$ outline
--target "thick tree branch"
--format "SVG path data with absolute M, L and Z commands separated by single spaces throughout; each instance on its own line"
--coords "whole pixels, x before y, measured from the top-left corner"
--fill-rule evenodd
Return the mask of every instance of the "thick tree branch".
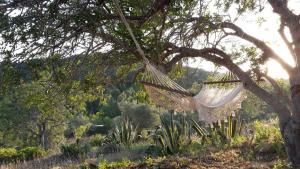
M 293 68 L 283 59 L 269 47 L 266 43 L 259 39 L 250 35 L 245 32 L 238 26 L 233 23 L 229 22 L 213 23 L 213 22 L 206 19 L 205 18 L 193 17 L 188 20 L 188 22 L 192 22 L 196 21 L 200 23 L 204 23 L 209 25 L 212 29 L 226 29 L 224 28 L 230 29 L 235 32 L 228 33 L 228 35 L 235 36 L 247 41 L 253 44 L 260 49 L 263 53 L 263 60 L 268 60 L 266 59 L 271 58 L 275 60 L 280 64 L 281 64 L 284 69 L 290 74 L 293 70 Z
M 289 42 L 289 41 L 286 36 L 284 32 L 284 30 L 285 26 L 283 20 L 280 25 L 280 27 L 278 31 L 281 37 L 288 49 L 291 55 L 293 56 L 294 60 L 296 60 L 295 52 L 293 48 L 293 43 Z
M 289 22 L 289 20 L 295 17 L 296 15 L 290 10 L 289 9 L 287 5 L 287 0 L 268 0 L 268 1 L 272 7 L 274 12 L 277 13 L 283 18 Z
M 280 64 L 281 64 L 284 69 L 285 69 L 290 75 L 293 69 L 293 68 L 277 54 L 264 42 L 244 32 L 241 28 L 234 24 L 229 22 L 224 22 L 219 25 L 223 28 L 229 28 L 235 31 L 232 35 L 239 37 L 249 42 L 250 42 L 263 51 L 263 56 L 266 57 L 262 59 L 264 60 L 268 58 L 271 58 L 275 60 Z
M 275 97 L 271 94 L 257 85 L 251 78 L 249 74 L 243 71 L 239 66 L 235 64 L 230 60 L 230 56 L 221 50 L 215 48 L 201 49 L 200 50 L 191 48 L 181 47 L 177 47 L 173 46 L 173 48 L 178 48 L 176 49 L 180 52 L 179 53 L 178 57 L 176 60 L 180 60 L 179 58 L 188 57 L 200 57 L 217 64 L 221 65 L 225 67 L 232 72 L 244 83 L 244 87 L 248 90 L 252 92 L 256 95 L 261 98 L 267 103 L 273 107 L 274 109 L 278 114 L 280 118 L 279 118 L 284 126 L 280 126 L 284 129 L 285 125 L 288 121 L 291 115 L 290 111 L 286 105 L 282 103 Z M 175 62 L 174 60 L 173 63 Z
M 219 64 L 226 61 L 230 59 L 223 51 L 216 48 L 208 48 L 200 49 L 200 50 L 183 47 L 177 47 L 174 45 L 172 45 L 172 51 L 175 53 L 179 53 L 176 55 L 165 65 L 166 71 L 170 71 L 171 70 L 173 65 L 180 61 L 182 59 L 186 57 L 190 57 L 191 56 L 195 54 L 193 53 L 197 53 L 197 55 L 199 55 L 208 60 L 212 59 L 211 61 L 219 63 Z M 210 55 L 214 55 L 214 57 L 210 57 Z M 224 57 L 219 57 L 219 56 L 223 56 Z M 188 49 L 190 50 L 187 50 Z

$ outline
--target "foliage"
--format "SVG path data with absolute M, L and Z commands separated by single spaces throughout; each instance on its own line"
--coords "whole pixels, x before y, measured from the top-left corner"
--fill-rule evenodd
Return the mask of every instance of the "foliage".
M 138 129 L 138 133 L 140 133 L 142 129 L 152 128 L 153 127 L 159 124 L 159 116 L 155 109 L 146 104 L 125 103 L 119 103 L 120 110 L 121 110 L 123 114 L 131 119 L 132 123 L 134 126 L 138 126 L 137 131 Z
M 17 150 L 14 148 L 0 148 L 0 164 L 3 163 L 8 163 L 20 161 L 22 160 L 22 154 L 19 154 Z
M 201 142 L 194 140 L 192 140 L 190 144 L 183 146 L 182 151 L 183 153 L 187 153 L 189 155 L 198 155 L 206 148 L 206 144 L 204 144 Z
M 53 70 L 46 66 L 44 70 L 36 74 L 40 77 L 36 80 L 28 80 L 16 85 L 10 86 L 10 90 L 5 93 L 0 100 L 0 131 L 7 139 L 0 139 L 0 141 L 5 141 L 6 144 L 9 144 L 21 146 L 40 146 L 45 149 L 54 148 L 59 144 L 64 141 L 64 131 L 68 126 L 69 122 L 75 117 L 78 116 L 82 117 L 85 111 L 85 103 L 89 100 L 95 99 L 95 95 L 101 99 L 102 86 L 94 86 L 93 92 L 89 91 L 89 89 L 83 86 L 80 81 L 73 81 L 66 83 L 58 83 L 53 77 Z M 80 128 L 73 132 L 79 136 L 83 134 Z M 67 74 L 67 72 L 62 71 L 61 74 Z M 71 136 L 73 131 L 70 131 Z
M 266 122 L 254 121 L 255 135 L 254 139 L 255 147 L 256 151 L 260 151 L 261 152 L 265 151 L 274 152 L 279 156 L 284 156 L 285 154 L 284 143 L 281 134 L 280 130 L 276 124 L 278 122 L 275 120 L 270 120 Z M 270 148 L 269 146 L 270 144 Z
M 31 160 L 42 157 L 47 153 L 41 149 L 37 147 L 27 147 L 20 150 L 19 151 L 14 148 L 0 148 L 0 164 L 3 163 L 7 163 L 18 162 L 27 160 Z
M 128 167 L 133 163 L 129 160 L 125 160 L 125 159 L 119 162 L 110 162 L 110 163 L 106 161 L 105 160 L 100 162 L 98 166 L 98 169 L 108 169 L 119 168 Z
M 25 148 L 20 150 L 19 153 L 22 154 L 25 160 L 31 160 L 45 156 L 46 152 L 43 150 L 37 147 L 27 147 Z
M 231 115 L 227 117 L 226 121 L 224 120 L 220 120 L 219 122 L 215 123 L 213 123 L 211 130 L 221 136 L 221 138 L 225 141 L 230 140 L 236 136 L 241 134 L 241 132 L 244 126 L 244 121 L 242 120 L 238 120 L 238 118 L 234 116 Z
M 136 128 L 137 127 L 134 127 L 131 121 L 128 117 L 124 116 L 121 120 L 119 124 L 116 124 L 116 125 L 112 131 L 110 135 L 110 137 L 111 141 L 116 143 L 121 144 L 126 146 L 130 146 L 135 140 L 137 135 Z
M 102 146 L 106 139 L 106 137 L 105 136 L 100 134 L 96 134 L 96 135 L 91 136 L 90 141 L 89 141 L 91 146 L 100 146 L 98 147 Z
M 90 150 L 90 148 L 88 144 L 68 144 L 64 145 L 61 145 L 60 150 L 61 148 L 61 152 L 64 157 L 71 158 L 78 158 L 87 154 Z
M 90 117 L 92 125 L 90 127 L 87 131 L 87 135 L 92 136 L 90 135 L 99 134 L 108 134 L 109 130 L 111 130 L 113 126 L 113 121 L 110 117 L 102 115 L 99 113 L 95 113 L 97 114 L 93 115 Z
M 208 132 L 204 129 L 206 128 L 201 127 L 197 122 L 192 119 L 191 120 L 191 125 L 193 130 L 197 133 L 198 137 L 200 137 L 203 145 L 206 140 L 208 135 Z
M 77 139 L 82 138 L 90 126 L 90 124 L 86 125 L 82 125 L 78 127 L 75 131 L 75 138 Z
M 272 169 L 291 169 L 296 168 L 291 166 L 292 165 L 287 164 L 287 162 L 283 160 L 279 159 L 273 164 Z
M 173 113 L 169 113 L 171 114 L 163 114 L 160 116 L 161 122 L 161 128 L 157 130 L 153 136 L 154 140 L 164 151 L 164 153 L 171 154 L 172 154 L 176 153 L 180 151 L 183 145 L 186 145 L 190 143 L 190 136 L 191 132 L 189 123 L 188 122 L 185 117 L 181 115 L 176 115 L 175 118 Z
M 242 147 L 246 142 L 246 140 L 247 142 L 249 138 L 245 137 L 247 136 L 241 135 L 237 135 L 239 136 L 235 136 L 235 137 L 231 139 L 230 146 L 233 147 Z
M 252 122 L 256 120 L 266 120 L 272 118 L 274 118 L 276 115 L 271 108 L 271 107 L 264 102 L 253 94 L 249 92 L 247 92 L 247 97 L 242 103 L 242 107 L 239 111 L 239 113 L 243 119 L 247 122 Z M 265 89 L 270 88 L 270 86 L 265 85 L 264 88 Z

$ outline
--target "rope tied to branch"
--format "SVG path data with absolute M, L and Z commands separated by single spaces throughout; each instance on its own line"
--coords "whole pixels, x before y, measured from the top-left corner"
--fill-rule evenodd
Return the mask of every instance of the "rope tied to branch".
M 123 22 L 131 37 L 134 42 L 137 49 L 137 51 L 142 58 L 145 63 L 148 64 L 150 63 L 148 59 L 146 58 L 145 54 L 137 40 L 133 33 L 133 32 L 122 11 L 120 6 L 118 2 L 116 1 L 118 0 L 113 0 L 114 3 L 117 11 L 120 17 L 122 22 Z

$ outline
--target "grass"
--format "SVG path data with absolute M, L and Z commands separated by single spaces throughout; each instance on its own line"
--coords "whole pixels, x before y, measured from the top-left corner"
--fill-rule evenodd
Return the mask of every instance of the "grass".
M 61 157 L 57 156 L 51 156 L 51 157 L 40 159 L 32 161 L 23 162 L 15 163 L 0 165 L 0 169 L 44 169 L 51 168 L 67 169 L 77 169 L 78 167 L 82 162 L 82 160 L 76 159 L 78 160 L 72 159 L 62 159 Z

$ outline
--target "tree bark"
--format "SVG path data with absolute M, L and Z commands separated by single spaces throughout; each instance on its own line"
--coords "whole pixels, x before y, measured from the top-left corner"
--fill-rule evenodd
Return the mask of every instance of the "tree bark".
M 288 157 L 292 164 L 296 167 L 300 167 L 300 71 L 298 66 L 296 66 L 295 70 L 291 76 L 290 75 L 291 96 L 293 108 L 293 114 L 286 127 L 284 131 L 283 136 L 285 143 L 285 147 Z
M 40 124 L 42 125 L 38 125 L 39 132 L 38 137 L 39 135 L 38 141 L 41 147 L 43 147 L 43 149 L 44 149 L 48 148 L 46 146 L 46 127 L 45 123 Z
M 283 20 L 286 21 L 287 24 L 289 28 L 292 38 L 292 43 L 291 49 L 294 49 L 294 53 L 291 53 L 294 55 L 295 63 L 296 64 L 294 70 L 293 68 L 293 72 L 290 73 L 290 86 L 292 105 L 293 105 L 292 110 L 293 113 L 291 118 L 285 130 L 284 129 L 284 133 L 283 137 L 284 137 L 286 151 L 289 159 L 295 167 L 300 167 L 300 16 L 291 15 L 293 16 L 291 17 L 287 17 L 287 15 L 282 15 Z

